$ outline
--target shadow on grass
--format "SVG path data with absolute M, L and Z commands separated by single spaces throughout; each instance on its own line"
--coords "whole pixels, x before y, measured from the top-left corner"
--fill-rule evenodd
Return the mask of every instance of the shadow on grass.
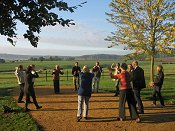
M 14 117 L 15 115 L 13 114 L 20 113 L 25 113 L 25 110 L 23 108 L 19 108 L 14 101 L 10 95 L 10 92 L 13 90 L 10 88 L 0 88 L 0 102 L 1 100 L 0 105 L 1 108 L 0 113 L 1 115 L 5 116 L 7 116 L 3 119 L 5 119 L 4 122 L 6 119 L 5 118 L 7 117 L 12 117 L 12 116 Z M 34 120 L 33 120 L 37 126 L 39 131 L 44 131 L 43 127 L 40 125 Z M 12 107 L 12 108 L 9 107 L 13 106 Z M 31 116 L 30 116 L 31 118 L 33 117 Z M 2 120 L 1 122 L 3 123 Z

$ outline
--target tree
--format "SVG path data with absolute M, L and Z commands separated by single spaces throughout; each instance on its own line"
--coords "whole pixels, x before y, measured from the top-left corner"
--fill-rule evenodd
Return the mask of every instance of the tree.
M 69 19 L 65 19 L 61 18 L 55 13 L 53 12 L 62 11 L 67 11 L 72 13 L 77 7 L 81 7 L 81 5 L 87 2 L 84 2 L 76 6 L 71 7 L 70 8 L 66 2 L 55 0 L 0 0 L 0 34 L 6 36 L 7 36 L 7 40 L 13 45 L 15 45 L 14 39 L 13 38 L 17 37 L 17 32 L 16 34 L 17 26 L 16 28 L 18 20 L 19 21 L 27 26 L 28 28 L 23 36 L 24 36 L 24 38 L 28 39 L 32 45 L 32 46 L 37 47 L 38 42 L 40 37 L 35 35 L 38 34 L 41 32 L 41 28 L 47 26 L 54 26 L 57 24 L 64 26 L 74 25 L 73 20 Z
M 151 82 L 153 81 L 154 75 L 154 59 L 156 54 L 160 52 L 163 53 L 167 53 L 171 54 L 174 53 L 175 41 L 175 2 L 174 2 L 170 0 L 113 0 L 110 4 L 111 11 L 110 13 L 106 13 L 109 17 L 108 21 L 116 26 L 116 31 L 112 32 L 111 36 L 109 36 L 105 39 L 112 42 L 111 46 L 108 47 L 110 48 L 119 44 L 124 44 L 125 48 L 123 49 L 128 49 L 133 50 L 132 56 L 133 55 L 142 54 L 146 54 L 150 56 L 151 60 L 150 81 Z

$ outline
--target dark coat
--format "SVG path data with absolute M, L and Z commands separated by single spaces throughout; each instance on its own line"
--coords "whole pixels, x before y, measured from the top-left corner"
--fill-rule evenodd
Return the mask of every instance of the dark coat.
M 140 90 L 143 88 L 146 88 L 145 79 L 144 75 L 144 71 L 141 67 L 137 67 L 137 68 L 133 70 L 133 89 Z
M 33 80 L 32 82 L 33 78 L 38 78 L 39 76 L 37 72 L 36 71 L 33 75 L 30 71 L 29 73 L 26 73 L 25 78 L 25 84 L 24 89 L 25 93 L 30 93 L 31 90 L 33 90 Z
M 79 77 L 79 72 L 81 72 L 81 70 L 79 66 L 74 66 L 72 69 L 72 75 L 78 77 Z
M 159 72 L 156 76 L 154 81 L 154 85 L 160 87 L 162 87 L 164 79 L 164 73 L 163 72 Z

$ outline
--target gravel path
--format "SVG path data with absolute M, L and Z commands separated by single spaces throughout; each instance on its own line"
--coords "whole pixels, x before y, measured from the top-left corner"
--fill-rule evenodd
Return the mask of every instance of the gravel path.
M 29 112 L 33 118 L 46 131 L 95 131 L 93 130 L 102 131 L 116 131 L 114 130 L 121 131 L 175 131 L 175 105 L 168 105 L 164 108 L 152 107 L 150 101 L 143 101 L 145 109 L 145 114 L 141 115 L 142 123 L 136 123 L 135 120 L 130 120 L 128 109 L 126 110 L 127 120 L 122 122 L 120 121 L 116 121 L 116 117 L 118 113 L 118 97 L 114 97 L 112 93 L 94 93 L 90 99 L 89 112 L 89 119 L 87 120 L 82 119 L 80 122 L 76 122 L 77 104 L 77 94 L 73 91 L 73 87 L 61 86 L 61 94 L 53 94 L 53 87 L 41 86 L 43 87 L 36 87 L 35 92 L 36 90 L 37 100 L 43 107 L 41 110 L 36 110 L 34 105 L 30 103 L 29 107 L 32 111 Z M 17 87 L 13 92 L 14 99 L 17 99 L 18 94 L 19 90 Z M 24 103 L 20 103 L 19 106 L 24 107 Z

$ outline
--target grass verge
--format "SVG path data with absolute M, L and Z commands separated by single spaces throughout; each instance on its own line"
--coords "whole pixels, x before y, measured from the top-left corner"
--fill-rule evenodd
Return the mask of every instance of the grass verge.
M 37 125 L 37 123 L 33 120 L 31 116 L 24 111 L 24 109 L 19 107 L 10 95 L 11 94 L 7 91 L 10 90 L 6 88 L 4 89 L 0 88 L 0 126 L 0 131 L 33 131 L 39 131 L 43 130 L 41 126 Z M 14 112 L 8 113 L 4 113 L 3 105 L 6 106 L 10 107 L 13 111 Z

